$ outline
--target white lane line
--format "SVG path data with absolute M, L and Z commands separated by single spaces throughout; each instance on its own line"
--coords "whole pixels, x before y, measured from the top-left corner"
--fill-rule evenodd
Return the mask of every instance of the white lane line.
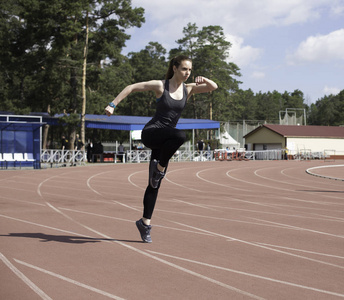
M 302 202 L 315 204 L 322 205 L 339 205 L 339 203 L 325 201 L 321 201 L 305 200 L 291 197 L 287 197 L 285 196 L 281 198 L 286 199 L 292 201 Z
M 292 176 L 285 173 L 285 172 L 290 170 L 294 170 L 296 168 L 287 168 L 282 170 L 281 169 L 281 173 L 285 176 L 293 179 L 297 178 L 294 176 Z M 323 182 L 318 182 L 318 184 L 321 184 L 327 186 L 325 187 L 332 186 L 338 187 L 339 186 L 334 183 L 328 182 L 325 183 Z M 303 177 L 302 181 L 309 183 L 314 183 L 314 180 L 312 179 L 304 179 Z
M 68 173 L 62 173 L 54 176 L 50 176 L 52 177 L 47 178 L 39 183 L 38 187 L 37 188 L 37 192 L 39 196 L 43 198 L 41 191 L 41 189 L 43 185 L 43 184 L 47 182 L 53 178 L 54 178 L 65 175 L 66 174 L 70 174 Z
M 101 290 L 88 285 L 84 284 L 72 279 L 66 277 L 47 270 L 41 268 L 19 260 L 18 259 L 14 259 L 16 262 L 20 264 L 33 269 L 49 275 L 59 279 L 73 284 L 91 291 L 101 295 L 104 296 L 108 297 L 112 299 L 120 300 L 124 300 L 125 299 L 117 296 Z
M 36 226 L 41 227 L 52 230 L 64 233 L 67 233 L 72 235 L 85 237 L 94 239 L 93 238 L 93 237 L 85 235 L 86 234 L 80 234 L 73 232 L 56 228 L 54 227 L 48 226 L 41 224 L 36 223 L 24 220 L 16 218 L 3 215 L 0 214 L 0 217 L 6 218 L 12 220 L 19 222 L 20 222 Z
M 307 192 L 312 192 L 315 190 L 319 189 L 318 187 L 306 185 L 294 183 L 272 179 L 258 174 L 258 172 L 263 170 L 272 169 L 270 168 L 262 168 L 254 171 L 254 173 L 256 176 L 268 181 L 271 181 L 284 184 L 292 185 L 293 187 L 298 186 L 305 188 L 314 189 L 310 191 Z M 323 192 L 329 191 L 333 191 L 333 188 L 329 189 L 330 188 L 322 188 L 320 189 L 325 191 Z M 341 199 L 341 198 L 333 196 L 327 195 L 325 195 L 326 197 L 331 198 L 337 199 Z M 331 178 L 329 179 L 333 179 L 335 178 Z M 317 167 L 315 168 L 320 168 L 318 167 Z M 307 173 L 307 170 L 306 171 Z
M 90 185 L 91 180 L 98 176 L 102 175 L 107 173 L 114 172 L 113 170 L 111 171 L 109 171 L 98 173 L 89 177 L 87 180 L 87 185 L 90 190 L 97 194 L 102 196 L 102 194 L 97 191 L 96 190 L 92 188 L 91 183 Z
M 109 240 L 105 242 L 111 242 L 119 244 L 141 254 L 148 256 L 151 258 L 161 262 L 175 268 L 195 276 L 200 277 L 197 275 L 203 276 L 197 273 L 193 274 L 194 272 L 178 266 L 178 265 L 173 264 L 154 256 L 144 252 L 131 246 L 119 241 L 117 241 L 101 233 L 81 224 L 80 225 L 105 238 Z M 222 236 L 222 237 L 247 244 L 253 246 L 258 247 L 272 251 L 300 258 L 306 259 L 320 263 L 323 263 L 320 261 L 311 259 L 301 256 L 282 251 L 264 246 L 236 239 L 226 236 Z M 43 227 L 75 235 L 80 236 L 91 237 L 83 234 L 78 234 L 73 232 L 62 230 L 55 228 L 39 224 L 18 219 L 5 216 L 3 217 L 26 223 Z M 194 227 L 179 223 L 180 225 L 210 233 L 210 231 L 203 230 L 199 228 Z M 221 286 L 223 286 L 221 282 L 217 283 L 213 282 Z M 212 234 L 220 236 L 219 234 L 213 233 Z M 208 281 L 213 281 L 210 277 Z M 226 288 L 233 289 L 230 286 Z M 205 277 L 204 279 L 208 280 Z
M 274 169 L 277 167 L 269 167 L 267 168 L 261 168 L 254 171 L 254 174 L 258 177 L 262 178 L 262 179 L 279 183 L 290 185 L 304 187 L 309 188 L 313 188 L 314 190 L 314 186 L 305 185 L 301 184 L 288 182 L 286 181 L 282 181 L 274 179 L 261 175 L 258 174 L 258 172 L 263 171 L 270 169 Z M 329 190 L 331 189 L 326 189 L 326 188 L 324 189 Z
M 229 272 L 246 276 L 260 279 L 268 281 L 286 285 L 304 289 L 313 291 L 344 298 L 344 294 L 337 293 L 329 291 L 302 285 L 289 282 L 262 276 L 236 270 L 223 267 L 205 263 L 197 261 L 179 257 L 166 254 L 150 250 L 146 251 L 149 252 L 153 254 L 171 258 L 174 259 L 196 264 Z
M 82 227 L 104 238 L 111 240 L 110 242 L 118 244 L 131 250 L 155 260 L 160 262 L 164 264 L 179 270 L 194 276 L 208 281 L 230 290 L 234 291 L 240 294 L 250 297 L 254 299 L 264 299 L 257 296 L 241 290 L 234 287 L 213 279 L 192 271 L 188 269 L 184 268 L 155 256 L 148 253 L 132 246 L 126 244 L 126 243 L 116 240 L 114 240 L 110 237 L 104 234 L 85 225 L 84 225 L 68 216 L 58 209 L 49 203 L 47 203 L 50 207 L 70 220 L 76 223 Z
M 193 188 L 180 184 L 170 180 L 167 176 L 165 179 L 165 180 L 175 185 L 189 190 L 202 193 L 203 192 L 205 192 L 198 189 Z M 180 169 L 169 171 L 168 174 L 175 172 L 177 172 L 185 170 L 190 170 L 187 168 L 182 168 L 184 169 Z
M 282 226 L 284 226 L 287 228 L 295 229 L 295 230 L 311 232 L 313 233 L 325 235 L 343 239 L 344 237 L 343 235 L 338 235 L 325 232 L 309 229 L 301 227 L 293 226 L 292 225 L 275 222 L 265 220 L 256 218 L 249 217 L 249 218 L 254 220 L 259 221 L 266 223 Z
M 258 186 L 272 189 L 277 190 L 291 192 L 297 193 L 301 191 L 296 190 L 292 190 L 289 188 L 290 189 L 280 187 L 276 187 L 272 185 L 267 185 L 254 182 L 248 182 L 248 181 L 236 178 L 228 174 L 234 170 L 230 170 L 225 174 L 229 177 L 240 182 L 244 182 L 244 183 Z M 329 195 L 324 195 L 328 198 L 337 199 L 342 199 L 339 197 L 337 197 Z M 327 204 L 338 205 L 344 205 L 344 204 L 334 203 L 329 203 Z M 309 190 L 311 191 L 302 191 L 306 193 L 311 193 L 315 191 L 313 190 Z M 312 187 L 313 189 L 315 188 L 313 187 Z M 308 186 L 303 186 L 306 187 Z
M 145 171 L 138 171 L 136 172 L 135 172 L 129 175 L 128 177 L 128 181 L 134 186 L 144 191 L 146 188 L 145 186 L 144 188 L 134 183 L 131 178 L 135 175 L 140 173 L 147 172 Z
M 251 246 L 256 247 L 275 252 L 289 256 L 295 257 L 301 259 L 310 261 L 338 268 L 344 269 L 344 267 L 326 262 L 299 255 L 298 255 L 284 251 L 283 251 L 269 247 L 257 244 L 257 243 L 250 242 L 232 237 L 219 234 L 209 231 L 192 226 L 176 222 L 170 221 L 172 222 L 186 227 L 191 228 L 216 235 L 221 236 L 229 240 L 230 241 L 234 241 L 242 243 Z
M 111 201 L 117 204 L 125 207 L 132 210 L 141 212 L 142 210 L 143 209 L 138 209 L 134 207 L 128 205 L 120 202 L 118 201 L 113 200 Z
M 267 247 L 265 247 L 258 245 L 253 244 L 248 242 L 243 241 L 239 241 L 253 246 L 259 247 L 273 251 L 286 254 L 289 255 L 295 256 L 300 258 L 304 258 L 303 257 L 295 255 L 293 255 L 289 253 L 281 251 L 275 249 L 271 249 Z M 140 253 L 143 252 L 135 248 L 120 242 L 121 241 L 113 241 L 120 244 L 133 250 L 134 251 L 136 251 Z M 97 232 L 94 230 L 84 226 L 84 227 L 93 231 L 93 232 Z M 157 258 L 153 256 L 152 258 L 158 260 Z M 97 233 L 103 236 L 105 236 L 100 233 Z M 164 263 L 166 263 L 167 262 L 161 261 Z M 308 259 L 306 258 L 305 258 L 303 259 Z M 83 226 L 82 223 L 81 225 Z M 314 261 L 316 261 L 315 259 Z M 318 260 L 317 262 L 319 262 Z
M 289 189 L 285 188 L 276 187 L 269 185 L 259 184 L 261 183 L 249 182 L 249 181 L 236 178 L 228 174 L 233 171 L 235 170 L 229 170 L 226 174 L 229 178 L 233 178 L 232 179 L 240 182 L 244 182 L 247 186 L 247 184 L 254 185 L 262 187 L 264 187 L 272 189 L 286 191 L 291 192 L 295 192 L 294 190 L 290 190 L 290 187 Z
M 205 169 L 200 171 L 196 173 L 196 176 L 201 180 L 209 183 L 215 185 L 221 186 L 232 189 L 242 191 L 247 191 L 247 189 L 243 189 L 241 188 L 235 187 L 229 183 L 227 184 L 223 184 L 212 181 L 206 179 L 201 177 L 200 174 L 201 173 L 209 170 L 213 170 L 213 168 L 208 168 L 210 169 Z M 240 169 L 233 169 L 229 171 L 231 171 L 242 170 Z M 243 181 L 246 183 L 248 182 Z M 228 174 L 227 176 L 229 177 Z M 226 174 L 229 172 L 228 170 L 228 172 Z
M 322 253 L 306 250 L 293 248 L 281 246 L 269 244 L 257 242 L 256 243 L 261 245 L 273 247 L 283 249 L 306 253 L 313 254 L 321 256 L 331 257 L 333 258 L 344 259 L 344 257 L 343 256 L 339 256 L 330 254 Z
M 220 211 L 217 209 L 211 208 L 210 206 L 198 204 L 197 203 L 193 203 L 181 200 L 175 199 L 173 199 L 172 202 L 177 202 L 185 204 L 192 206 L 203 208 L 207 210 L 216 211 Z
M 243 209 L 230 207 L 214 205 L 204 205 L 206 209 L 207 207 L 212 208 L 212 207 L 222 209 L 220 210 L 225 210 L 251 212 L 260 214 L 264 214 L 280 216 L 284 216 L 296 218 L 308 219 L 315 220 L 319 220 L 333 222 L 344 222 L 344 219 L 342 218 L 335 217 L 324 215 L 319 214 L 311 213 L 297 214 L 277 213 L 273 212 L 256 210 L 250 209 Z M 310 215 L 315 215 L 313 216 L 305 216 L 309 214 Z
M 2 199 L 15 202 L 20 202 L 26 204 L 41 206 L 45 206 L 44 204 L 40 203 L 33 202 L 22 200 L 14 199 L 7 197 L 0 196 L 0 199 Z
M 204 215 L 195 214 L 187 213 L 182 212 L 165 210 L 159 209 L 155 209 L 156 211 L 163 212 L 171 214 L 176 214 L 181 215 L 190 216 L 198 218 L 204 218 L 208 219 L 224 221 L 241 223 L 253 225 L 263 226 L 266 227 L 281 228 L 285 229 L 296 230 L 289 227 L 283 226 L 276 226 L 272 225 L 264 224 L 257 222 L 244 221 L 240 220 L 225 218 L 215 217 Z
M 52 298 L 51 298 L 46 294 L 38 287 L 28 278 L 11 263 L 1 252 L 0 254 L 0 258 L 7 267 L 18 277 L 30 288 L 38 295 L 43 299 L 46 300 L 52 300 Z
M 231 219 L 214 217 L 205 216 L 192 214 L 183 213 L 179 213 L 177 214 L 190 215 L 196 217 L 210 218 L 211 219 L 226 221 L 237 222 L 241 223 L 257 225 L 261 226 L 274 227 L 287 229 L 291 229 L 288 227 L 282 226 L 266 225 L 264 224 L 245 221 Z M 181 229 L 177 229 L 156 224 L 156 225 L 153 226 L 157 227 L 166 228 L 170 230 L 173 229 L 177 230 L 182 231 L 190 232 L 198 234 L 204 234 L 210 236 L 217 236 L 224 237 L 227 239 L 232 239 L 225 236 L 216 234 L 205 231 L 206 232 L 200 232 L 200 228 L 195 231 L 185 230 Z M 111 217 L 103 215 L 87 212 L 83 212 L 83 211 L 59 207 L 58 209 L 61 210 L 69 211 L 86 214 L 102 217 L 114 219 L 122 221 L 127 221 L 132 222 L 132 220 L 127 220 L 114 217 Z M 117 202 L 115 202 L 121 204 L 126 207 L 137 211 L 141 211 L 140 210 L 130 206 Z M 48 204 L 49 207 L 52 204 Z M 161 211 L 163 210 L 159 210 L 157 211 Z
M 107 218 L 116 220 L 121 221 L 133 223 L 133 220 L 118 218 L 116 217 L 103 215 L 94 213 L 77 210 L 59 207 L 60 210 L 69 211 L 77 213 L 90 215 L 99 217 L 103 218 Z M 154 223 L 154 227 L 158 227 L 170 230 L 178 231 L 196 234 L 199 235 L 203 235 L 212 236 L 214 235 L 204 233 L 197 231 L 188 230 L 171 227 L 155 224 Z

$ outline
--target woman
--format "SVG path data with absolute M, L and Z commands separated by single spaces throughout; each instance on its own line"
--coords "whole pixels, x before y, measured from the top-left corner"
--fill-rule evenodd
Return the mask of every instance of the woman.
M 201 76 L 195 77 L 195 83 L 187 84 L 184 83 L 190 76 L 192 68 L 192 60 L 186 56 L 181 55 L 171 59 L 166 76 L 166 80 L 155 80 L 144 82 L 135 83 L 124 88 L 118 95 L 104 110 L 109 117 L 113 112 L 115 107 L 126 97 L 133 92 L 154 91 L 156 95 L 157 103 L 156 113 L 152 119 L 147 123 L 142 131 L 142 141 L 146 147 L 152 149 L 151 158 L 149 168 L 149 182 L 144 195 L 143 204 L 144 204 L 143 217 L 135 223 L 141 235 L 143 242 L 151 243 L 152 241 L 150 234 L 151 228 L 150 222 L 155 205 L 161 180 L 165 176 L 169 160 L 173 155 L 185 141 L 186 137 L 184 132 L 175 128 L 188 99 L 190 98 L 192 94 L 209 92 L 217 89 L 217 84 L 211 80 Z

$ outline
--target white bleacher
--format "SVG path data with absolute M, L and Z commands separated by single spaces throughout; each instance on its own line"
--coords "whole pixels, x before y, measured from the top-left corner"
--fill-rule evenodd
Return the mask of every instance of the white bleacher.
M 34 167 L 35 158 L 34 160 L 33 155 L 32 153 L 0 153 L 0 162 L 1 168 L 5 167 L 7 170 L 8 166 L 8 163 L 13 163 L 13 167 L 15 168 L 17 163 L 19 163 L 20 169 L 21 167 L 23 162 L 32 162 Z

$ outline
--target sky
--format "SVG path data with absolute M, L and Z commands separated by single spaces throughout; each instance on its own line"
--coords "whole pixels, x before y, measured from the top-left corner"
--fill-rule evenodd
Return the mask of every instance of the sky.
M 240 69 L 241 76 L 236 79 L 242 82 L 239 87 L 244 90 L 251 89 L 254 93 L 276 91 L 282 93 L 286 91 L 290 93 L 297 89 L 304 93 L 305 103 L 309 105 L 326 95 L 335 95 L 344 89 L 344 0 L 290 0 L 286 1 L 274 0 L 178 0 L 171 1 L 157 0 L 132 0 L 132 7 L 144 7 L 146 22 L 139 28 L 131 28 L 126 32 L 131 35 L 131 39 L 127 42 L 123 54 L 131 52 L 137 52 L 145 48 L 150 41 L 160 43 L 167 51 L 178 46 L 176 40 L 184 37 L 183 29 L 188 23 L 195 24 L 200 29 L 205 26 L 217 25 L 222 27 L 225 37 L 232 45 L 229 52 L 229 62 L 235 63 Z

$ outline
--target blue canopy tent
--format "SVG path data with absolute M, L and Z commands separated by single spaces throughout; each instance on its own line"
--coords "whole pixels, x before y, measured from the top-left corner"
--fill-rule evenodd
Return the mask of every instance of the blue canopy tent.
M 109 117 L 105 115 L 86 114 L 85 119 L 85 124 L 86 128 L 104 129 L 115 130 L 123 130 L 127 131 L 138 130 L 142 130 L 144 126 L 152 117 L 132 116 L 113 115 Z M 220 129 L 220 122 L 215 121 L 211 120 L 199 119 L 184 119 L 180 118 L 176 128 L 185 130 L 192 129 Z M 33 115 L 38 115 L 43 117 L 43 121 L 51 125 L 59 125 L 58 118 L 65 116 L 62 114 L 57 114 L 53 116 L 50 116 L 46 113 L 36 113 Z
M 87 114 L 85 117 L 85 127 L 88 128 L 100 129 L 117 130 L 123 130 L 127 131 L 142 130 L 147 122 L 151 119 L 151 117 L 133 116 L 129 116 L 113 115 L 109 117 L 105 115 L 101 115 Z M 215 121 L 211 120 L 201 119 L 185 119 L 181 118 L 178 123 L 177 126 L 178 129 L 187 130 L 193 130 L 193 145 L 194 143 L 194 129 L 220 129 L 220 122 Z M 43 117 L 43 121 L 51 125 L 58 125 L 58 119 L 65 115 L 61 114 L 54 115 L 53 118 L 47 114 L 39 114 Z M 131 144 L 131 133 L 130 135 L 130 146 Z
M 42 117 L 23 116 L 11 115 L 0 115 L 0 153 L 28 153 L 33 155 L 34 162 L 21 162 L 22 165 L 28 164 L 32 164 L 36 168 L 40 167 L 41 139 L 41 126 L 45 124 L 42 121 Z

